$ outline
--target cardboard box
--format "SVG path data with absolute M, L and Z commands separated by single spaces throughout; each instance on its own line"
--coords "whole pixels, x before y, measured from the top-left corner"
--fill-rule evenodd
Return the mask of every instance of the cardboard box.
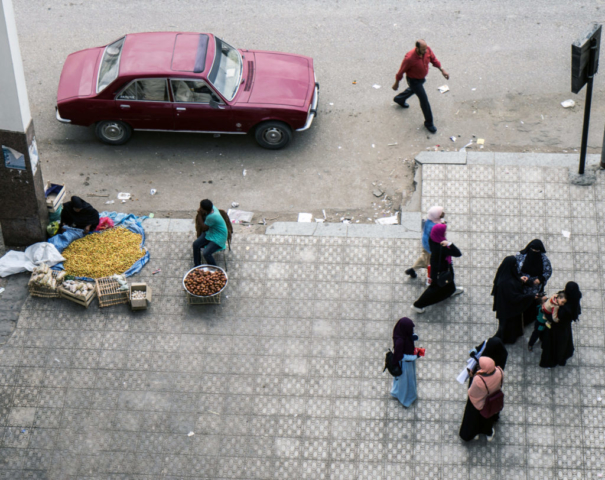
M 52 212 L 56 212 L 60 205 L 62 205 L 66 192 L 65 186 L 61 184 L 55 184 L 50 182 L 46 182 L 45 186 L 45 190 L 46 204 L 48 209 Z
M 129 297 L 132 310 L 139 310 L 146 309 L 148 305 L 151 301 L 152 296 L 151 289 L 146 283 L 142 282 L 143 283 L 132 283 L 130 286 Z M 147 294 L 145 299 L 132 299 L 132 291 L 143 291 Z

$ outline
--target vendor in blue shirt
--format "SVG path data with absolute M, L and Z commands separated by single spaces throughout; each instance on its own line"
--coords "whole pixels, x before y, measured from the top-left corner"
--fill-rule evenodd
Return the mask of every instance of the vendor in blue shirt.
M 422 252 L 411 268 L 408 269 L 404 272 L 413 279 L 417 277 L 416 269 L 427 268 L 430 262 L 431 253 L 429 243 L 429 239 L 431 231 L 434 225 L 438 223 L 443 223 L 444 211 L 443 207 L 439 206 L 433 206 L 428 211 L 427 218 L 424 223 L 422 239 Z
M 201 259 L 201 249 L 203 249 L 203 254 L 206 264 L 210 265 L 217 266 L 216 262 L 213 257 L 213 254 L 225 248 L 228 235 L 227 227 L 224 220 L 219 211 L 210 200 L 204 199 L 200 203 L 196 218 L 196 231 L 198 238 L 193 243 L 193 253 L 194 263 L 196 267 L 202 264 Z

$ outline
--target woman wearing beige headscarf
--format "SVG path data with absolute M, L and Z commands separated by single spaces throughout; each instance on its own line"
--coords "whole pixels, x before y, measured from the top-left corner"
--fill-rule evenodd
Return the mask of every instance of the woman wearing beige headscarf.
M 429 243 L 429 239 L 431 231 L 434 225 L 439 223 L 443 223 L 444 211 L 443 207 L 439 206 L 433 206 L 428 211 L 427 218 L 424 222 L 423 233 L 421 242 L 422 244 L 422 252 L 415 262 L 412 267 L 404 272 L 412 278 L 416 278 L 417 276 L 416 269 L 425 268 L 429 265 L 431 254 Z
M 488 442 L 494 439 L 495 432 L 493 425 L 499 418 L 499 412 L 489 418 L 483 417 L 480 412 L 484 407 L 488 396 L 501 390 L 503 379 L 503 372 L 501 368 L 495 366 L 494 360 L 488 357 L 481 356 L 479 360 L 479 370 L 472 377 L 472 382 L 468 390 L 468 398 L 459 434 L 464 441 L 469 441 L 474 439 L 478 439 L 479 434 L 486 434 Z

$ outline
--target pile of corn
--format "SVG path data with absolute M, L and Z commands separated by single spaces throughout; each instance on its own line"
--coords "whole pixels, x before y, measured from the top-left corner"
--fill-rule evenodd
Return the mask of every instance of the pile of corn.
M 129 269 L 137 260 L 144 256 L 145 252 L 140 246 L 142 239 L 141 235 L 132 232 L 126 228 L 119 227 L 86 236 L 71 243 L 62 253 L 65 259 L 64 266 L 66 273 L 79 277 L 100 278 L 123 273 Z

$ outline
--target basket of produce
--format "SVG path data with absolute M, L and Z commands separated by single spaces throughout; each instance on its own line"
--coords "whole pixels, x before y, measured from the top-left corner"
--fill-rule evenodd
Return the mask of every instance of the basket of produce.
M 128 284 L 124 275 L 112 275 L 114 276 L 95 279 L 96 292 L 99 300 L 99 306 L 104 307 L 121 304 L 129 302 L 129 289 Z
M 73 280 L 64 280 L 62 284 L 58 288 L 59 297 L 66 299 L 83 306 L 87 309 L 90 304 L 96 295 L 95 285 L 89 282 L 84 282 Z
M 59 271 L 51 270 L 49 266 L 45 264 L 35 267 L 32 272 L 32 275 L 28 283 L 28 287 L 30 295 L 45 298 L 59 298 L 59 293 L 57 287 L 62 281 L 66 274 L 64 271 Z
M 221 294 L 226 287 L 228 282 L 228 278 L 226 272 L 220 267 L 208 265 L 202 265 L 192 269 L 186 273 L 183 279 L 183 287 L 186 293 L 189 304 L 220 304 Z

